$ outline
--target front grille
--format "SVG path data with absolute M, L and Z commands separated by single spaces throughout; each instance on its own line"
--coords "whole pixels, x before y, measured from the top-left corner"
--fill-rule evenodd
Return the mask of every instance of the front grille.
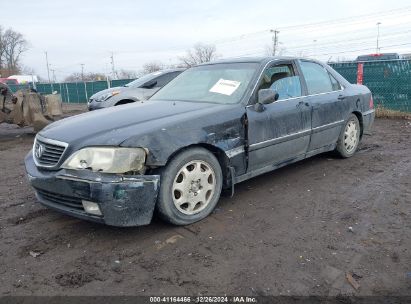
M 59 162 L 68 144 L 65 143 L 43 138 L 37 136 L 34 143 L 33 152 L 34 159 L 35 159 L 38 166 L 48 167 L 52 167 L 56 166 Z
M 47 201 L 51 202 L 55 204 L 61 205 L 64 207 L 73 208 L 77 210 L 84 211 L 83 205 L 82 204 L 82 200 L 79 198 L 64 195 L 58 194 L 43 190 L 39 189 L 35 189 L 40 197 Z

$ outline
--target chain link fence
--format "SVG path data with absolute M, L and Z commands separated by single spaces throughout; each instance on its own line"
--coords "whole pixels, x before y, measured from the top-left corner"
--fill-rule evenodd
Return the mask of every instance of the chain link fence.
M 406 112 L 411 112 L 411 60 L 386 60 L 384 61 L 375 61 L 363 62 L 363 84 L 367 86 L 373 94 L 375 104 L 388 109 Z M 130 82 L 135 79 L 124 79 L 120 80 L 86 82 L 66 83 L 38 83 L 36 86 L 39 93 L 45 94 L 49 94 L 55 91 L 61 94 L 63 102 L 72 103 L 86 103 L 90 96 L 109 87 L 122 86 Z M 330 65 L 351 83 L 357 83 L 358 62 L 346 62 L 342 63 L 331 63 Z M 25 85 L 11 85 L 10 87 L 14 92 L 20 89 L 28 87 Z
M 411 112 L 411 60 L 384 60 L 382 61 L 373 61 L 363 62 L 363 76 L 362 74 L 363 84 L 365 85 L 371 90 L 375 104 L 387 109 L 405 112 Z M 346 62 L 344 63 L 337 63 L 329 64 L 351 83 L 357 83 L 358 62 Z
M 122 80 L 103 81 L 85 82 L 63 83 L 37 83 L 36 86 L 37 91 L 42 94 L 50 94 L 55 91 L 62 95 L 62 101 L 68 103 L 86 103 L 89 98 L 94 94 L 102 90 L 106 89 L 110 87 L 116 87 L 123 86 L 128 83 L 135 79 L 120 79 Z M 10 89 L 15 92 L 21 89 L 25 89 L 30 86 L 27 84 L 20 85 L 9 85 Z

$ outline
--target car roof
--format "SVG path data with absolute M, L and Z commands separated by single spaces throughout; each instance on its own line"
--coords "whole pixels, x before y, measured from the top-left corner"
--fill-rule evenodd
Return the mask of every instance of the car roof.
M 164 69 L 157 71 L 160 72 L 163 74 L 164 73 L 177 72 L 187 70 L 184 68 L 174 68 L 170 69 Z
M 241 57 L 231 58 L 221 59 L 205 63 L 199 64 L 199 66 L 206 65 L 218 64 L 227 63 L 255 63 L 264 64 L 270 61 L 277 60 L 290 60 L 303 59 L 318 62 L 318 61 L 313 59 L 307 58 L 288 56 L 262 56 L 260 57 Z

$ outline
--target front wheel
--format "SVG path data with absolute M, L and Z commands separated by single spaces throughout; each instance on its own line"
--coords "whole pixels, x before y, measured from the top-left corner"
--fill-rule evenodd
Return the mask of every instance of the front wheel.
M 341 157 L 346 158 L 353 156 L 357 149 L 360 141 L 360 136 L 361 130 L 359 121 L 356 115 L 351 114 L 344 127 L 339 137 L 337 144 L 336 150 Z
M 202 148 L 192 148 L 182 152 L 172 159 L 160 173 L 161 177 L 159 198 L 157 204 L 157 210 L 161 217 L 172 224 L 179 225 L 185 225 L 193 223 L 202 219 L 209 215 L 215 207 L 220 197 L 222 186 L 222 173 L 220 165 L 215 156 L 207 150 Z

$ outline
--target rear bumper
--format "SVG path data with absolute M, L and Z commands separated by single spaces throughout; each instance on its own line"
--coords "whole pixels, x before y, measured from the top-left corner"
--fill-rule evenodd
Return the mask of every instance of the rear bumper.
M 78 218 L 106 224 L 113 226 L 136 226 L 149 224 L 151 221 L 158 193 L 160 179 L 158 175 L 129 175 L 102 174 L 84 170 L 67 170 L 63 169 L 56 171 L 40 170 L 35 166 L 31 151 L 26 157 L 25 162 L 27 174 L 30 183 L 36 191 L 36 196 L 40 203 L 50 208 L 58 211 Z M 93 215 L 86 212 L 83 207 L 82 200 L 90 201 L 98 204 L 101 212 L 102 216 Z
M 363 133 L 369 135 L 371 134 L 372 127 L 375 119 L 375 110 L 373 109 L 362 113 L 363 117 Z

